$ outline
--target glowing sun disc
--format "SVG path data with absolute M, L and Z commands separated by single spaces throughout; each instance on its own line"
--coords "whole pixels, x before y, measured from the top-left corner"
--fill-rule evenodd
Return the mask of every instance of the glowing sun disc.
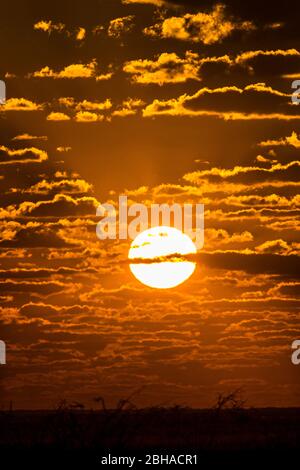
M 138 235 L 132 243 L 128 255 L 128 259 L 138 259 L 138 262 L 130 264 L 130 269 L 134 276 L 142 283 L 150 287 L 164 289 L 174 287 L 182 283 L 190 277 L 194 271 L 196 266 L 196 262 L 182 260 L 172 261 L 150 261 L 159 258 L 177 254 L 184 255 L 196 253 L 196 247 L 190 238 L 185 234 L 176 228 L 165 226 L 160 226 L 148 229 Z M 145 258 L 145 263 L 142 262 Z

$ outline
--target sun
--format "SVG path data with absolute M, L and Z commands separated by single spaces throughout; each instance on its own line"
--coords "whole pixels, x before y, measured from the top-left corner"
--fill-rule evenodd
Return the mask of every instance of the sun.
M 146 230 L 138 235 L 134 240 L 131 245 L 128 256 L 130 260 L 137 259 L 130 264 L 130 269 L 134 276 L 142 283 L 153 288 L 165 289 L 177 286 L 185 281 L 191 276 L 194 271 L 196 266 L 195 262 L 180 259 L 178 255 L 186 255 L 196 253 L 196 247 L 188 235 L 175 228 L 166 226 L 158 226 Z M 157 258 L 171 257 L 174 254 L 174 259 L 170 261 L 163 260 L 157 260 Z

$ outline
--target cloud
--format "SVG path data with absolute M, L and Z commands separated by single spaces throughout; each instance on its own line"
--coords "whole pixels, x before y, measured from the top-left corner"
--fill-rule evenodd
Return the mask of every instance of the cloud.
M 48 137 L 46 136 L 36 136 L 26 133 L 22 134 L 20 134 L 12 138 L 12 141 L 16 141 L 39 140 L 44 140 L 44 141 L 48 140 Z
M 32 101 L 25 98 L 11 98 L 7 100 L 6 100 L 4 104 L 0 105 L 0 111 L 37 111 L 42 109 L 44 107 L 41 105 L 37 104 Z
M 101 74 L 96 76 L 96 81 L 103 81 L 108 80 L 112 78 L 113 74 L 112 72 L 108 72 L 108 73 Z
M 286 78 L 293 78 L 293 72 L 298 72 L 300 65 L 300 52 L 294 48 L 288 49 L 260 50 L 249 50 L 238 55 L 235 60 L 236 64 L 246 69 L 251 74 L 257 76 L 276 76 Z
M 76 39 L 77 41 L 81 41 L 85 39 L 86 35 L 86 29 L 82 27 L 79 27 L 79 28 L 76 34 Z
M 95 78 L 97 81 L 110 79 L 113 73 L 98 74 L 97 68 L 98 68 L 97 62 L 94 58 L 90 63 L 84 64 L 80 63 L 68 65 L 61 70 L 56 72 L 48 66 L 43 67 L 41 70 L 33 72 L 30 76 L 40 78 L 68 79 L 73 79 L 82 78 L 86 79 Z
M 243 30 L 248 31 L 253 29 L 254 25 L 249 22 L 239 22 L 226 16 L 224 5 L 219 4 L 214 6 L 210 13 L 205 13 L 201 12 L 194 14 L 187 13 L 183 16 L 177 17 L 175 16 L 164 19 L 160 22 L 150 27 L 144 29 L 145 34 L 153 37 L 166 38 L 175 38 L 181 40 L 196 42 L 201 42 L 206 45 L 210 45 L 223 40 L 237 30 Z
M 55 194 L 52 200 L 44 200 L 35 202 L 25 201 L 17 206 L 12 206 L 9 208 L 11 217 L 26 216 L 53 217 L 58 217 L 76 215 L 93 215 L 94 217 L 96 207 L 98 207 L 99 203 L 94 197 L 85 196 L 76 198 L 65 194 Z
M 217 117 L 226 120 L 278 119 L 287 120 L 300 119 L 300 115 L 296 114 L 292 106 L 290 106 L 290 94 L 276 90 L 264 83 L 254 83 L 241 88 L 236 86 L 227 86 L 213 89 L 206 87 L 200 89 L 192 96 L 186 94 L 165 101 L 156 99 L 143 110 L 143 117 L 149 117 L 162 115 L 177 116 L 208 116 Z
M 89 193 L 92 189 L 92 185 L 82 179 L 64 179 L 57 181 L 48 181 L 44 179 L 27 189 L 23 190 L 24 193 L 43 194 L 48 194 L 53 192 L 60 193 L 58 192 L 65 193 Z
M 68 152 L 73 149 L 71 148 L 73 147 L 67 146 L 58 146 L 56 149 L 57 151 L 61 153 Z
M 63 106 L 70 108 L 72 108 L 74 107 L 76 103 L 74 98 L 72 97 L 62 97 L 58 98 L 58 103 Z
M 137 113 L 138 108 L 142 107 L 145 103 L 140 99 L 129 98 L 129 99 L 123 101 L 121 106 L 115 110 L 113 111 L 112 116 L 125 117 L 127 116 L 134 115 Z
M 90 111 L 101 111 L 108 110 L 112 107 L 112 103 L 110 99 L 106 99 L 105 101 L 101 102 L 85 100 L 79 102 L 75 105 L 75 109 L 81 111 L 81 110 Z M 72 103 L 75 104 L 74 102 Z
M 65 113 L 57 112 L 52 112 L 47 116 L 47 120 L 50 121 L 69 121 L 71 118 L 67 115 Z
M 33 223 L 32 221 L 19 223 L 12 220 L 6 219 L 5 221 L 6 229 L 1 233 L 0 240 L 0 248 L 34 248 L 39 247 L 68 248 L 78 246 L 78 241 L 74 235 L 72 240 L 66 236 L 63 227 L 68 225 L 61 219 L 56 223 L 50 223 L 43 219 L 42 223 L 37 221 L 37 218 Z M 16 215 L 17 206 L 13 208 L 10 208 L 7 217 L 13 218 L 13 214 L 12 209 Z M 34 257 L 34 254 L 28 252 L 26 257 Z M 54 217 L 59 219 L 59 212 Z M 16 257 L 16 253 L 12 253 L 12 257 Z
M 5 78 L 8 79 L 16 78 L 17 77 L 16 74 L 10 72 L 6 72 L 5 74 Z
M 258 162 L 263 163 L 267 163 L 271 161 L 273 162 L 274 161 L 275 163 L 275 160 L 270 160 L 270 159 L 265 157 L 261 155 L 257 155 L 255 159 Z
M 285 297 L 291 297 L 295 298 L 299 297 L 300 293 L 300 283 L 295 282 L 285 283 L 287 282 L 282 282 L 278 284 L 278 285 L 271 289 L 269 293 L 274 295 L 278 295 Z M 287 325 L 288 327 L 288 322 Z
M 0 270 L 0 278 L 18 279 L 35 278 L 37 279 L 42 278 L 49 277 L 52 275 L 60 276 L 60 275 L 64 276 L 65 275 L 75 274 L 79 271 L 74 268 L 63 267 L 55 268 L 41 268 L 27 267 L 25 268 L 15 268 L 4 270 Z M 93 268 L 89 268 L 86 270 L 82 270 L 82 272 L 90 272 L 88 273 L 97 272 Z
M 71 97 L 62 97 L 58 99 L 58 103 L 60 107 L 66 107 L 68 112 L 72 110 L 76 113 L 71 117 L 63 112 L 59 111 L 54 111 L 48 115 L 47 119 L 55 121 L 61 121 L 73 119 L 78 122 L 90 122 L 103 121 L 105 118 L 104 113 L 108 111 L 112 108 L 112 103 L 110 99 L 107 99 L 103 101 L 91 101 L 87 100 L 77 101 Z
M 295 80 L 300 79 L 300 72 L 295 72 L 297 73 L 286 74 L 282 75 L 282 79 L 283 78 L 291 80 Z
M 61 23 L 56 23 L 51 20 L 42 20 L 34 24 L 34 29 L 40 31 L 47 32 L 49 35 L 54 32 L 60 33 L 64 33 L 67 37 L 72 37 L 77 41 L 82 41 L 85 39 L 86 35 L 86 29 L 83 27 L 77 27 L 79 28 L 72 30 L 74 31 L 68 31 L 70 30 L 66 29 L 66 25 L 60 22 Z
M 254 273 L 277 274 L 288 276 L 292 278 L 299 278 L 300 259 L 299 256 L 291 255 L 284 255 L 267 253 L 259 254 L 247 254 L 232 252 L 217 252 L 213 253 L 199 253 L 198 256 L 200 263 L 201 261 L 211 267 L 233 271 L 243 271 L 254 274 Z
M 135 16 L 131 15 L 130 15 L 122 17 L 116 18 L 110 21 L 108 29 L 108 36 L 114 38 L 120 38 L 124 33 L 128 33 L 129 32 L 133 29 L 134 25 L 133 21 Z
M 282 60 L 282 57 L 300 57 L 300 52 L 296 49 L 292 48 L 294 49 L 288 49 L 284 50 L 280 49 L 274 50 L 253 50 L 247 51 L 238 55 L 236 58 L 236 63 L 244 64 L 254 59 L 261 57 L 278 57 Z
M 227 231 L 223 229 L 207 228 L 205 231 L 205 247 L 209 246 L 210 248 L 215 247 L 220 248 L 221 245 L 226 244 L 233 244 L 248 243 L 253 241 L 253 236 L 250 232 L 246 230 L 241 233 L 231 233 L 231 234 Z
M 4 281 L 0 281 L 1 292 L 12 292 L 19 293 L 24 292 L 39 293 L 43 295 L 48 295 L 55 292 L 61 291 L 66 288 L 66 285 L 61 282 L 57 281 L 21 281 L 8 280 Z
M 80 122 L 97 122 L 105 120 L 103 115 L 92 112 L 86 111 L 80 111 L 78 112 L 77 112 L 75 117 L 75 121 Z
M 200 67 L 198 58 L 198 54 L 187 51 L 183 60 L 175 53 L 162 53 L 156 61 L 144 59 L 134 60 L 125 63 L 123 67 L 124 72 L 132 75 L 132 81 L 141 84 L 155 83 L 162 85 L 165 83 L 177 83 L 184 82 L 189 79 L 200 80 L 199 73 Z
M 79 111 L 81 110 L 94 111 L 101 111 L 110 109 L 112 107 L 112 103 L 110 99 L 106 99 L 105 101 L 90 101 L 85 99 L 82 101 L 77 101 L 72 97 L 60 97 L 58 100 L 59 105 L 64 106 L 68 108 L 73 108 Z
M 0 165 L 4 165 L 20 163 L 42 162 L 48 159 L 48 156 L 46 151 L 34 147 L 12 150 L 2 145 L 0 147 Z
M 256 182 L 264 180 L 272 180 L 277 181 L 284 178 L 285 181 L 298 181 L 300 165 L 300 161 L 293 161 L 285 164 L 277 163 L 271 165 L 271 167 L 267 168 L 247 166 L 236 166 L 231 169 L 227 169 L 215 167 L 208 170 L 201 170 L 184 175 L 185 180 L 195 184 L 201 184 L 202 179 L 210 179 L 216 181 L 220 180 L 241 181 Z
M 46 32 L 51 33 L 54 31 L 58 32 L 62 32 L 65 28 L 65 25 L 62 23 L 55 23 L 50 20 L 46 21 L 47 20 L 42 20 L 34 24 L 34 29 Z
M 112 116 L 121 117 L 126 117 L 135 115 L 137 112 L 137 110 L 136 109 L 132 109 L 125 107 L 124 108 L 120 108 L 113 111 Z
M 285 241 L 281 239 L 276 239 L 278 240 L 273 240 L 267 241 L 256 247 L 256 251 L 259 253 L 269 253 L 286 254 L 290 252 L 291 251 L 288 243 Z
M 91 307 L 84 305 L 59 306 L 49 304 L 45 304 L 41 302 L 35 303 L 31 302 L 23 305 L 20 310 L 20 313 L 31 318 L 34 317 L 41 317 L 48 318 L 54 316 L 74 315 L 90 311 Z
M 297 135 L 297 134 L 294 130 L 290 136 L 289 136 L 278 139 L 262 141 L 258 145 L 262 147 L 285 146 L 291 146 L 295 148 L 300 148 L 300 140 Z

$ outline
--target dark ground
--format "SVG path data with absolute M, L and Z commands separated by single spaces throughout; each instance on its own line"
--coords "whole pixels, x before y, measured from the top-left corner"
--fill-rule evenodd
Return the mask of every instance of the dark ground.
M 17 468 L 29 467 L 44 468 L 60 468 L 63 464 L 69 469 L 79 465 L 87 469 L 108 468 L 100 463 L 101 457 L 110 454 L 117 456 L 136 456 L 144 459 L 145 454 L 198 454 L 198 464 L 189 466 L 203 469 L 220 468 L 252 468 L 263 465 L 269 470 L 273 466 L 285 468 L 299 466 L 300 458 L 300 408 L 288 409 L 253 409 L 197 410 L 177 407 L 169 408 L 155 408 L 135 410 L 116 410 L 88 411 L 75 409 L 65 406 L 53 411 L 0 411 L 0 459 L 8 458 L 11 464 L 17 464 Z M 152 466 L 137 462 L 133 468 L 150 468 Z M 168 466 L 180 468 L 183 466 L 171 464 Z M 121 468 L 129 468 L 123 464 Z

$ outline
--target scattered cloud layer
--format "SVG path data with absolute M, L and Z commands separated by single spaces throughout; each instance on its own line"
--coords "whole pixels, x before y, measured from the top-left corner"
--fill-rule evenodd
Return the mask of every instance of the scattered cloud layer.
M 129 15 L 127 16 L 121 17 L 111 20 L 108 29 L 108 36 L 115 38 L 120 38 L 124 33 L 128 33 L 129 32 L 133 29 L 134 25 L 134 17 L 133 15 Z
M 44 78 L 65 79 L 69 79 L 82 78 L 86 79 L 93 78 L 98 81 L 111 79 L 112 73 L 98 74 L 97 68 L 98 68 L 97 62 L 98 61 L 94 60 L 89 63 L 85 64 L 78 63 L 69 65 L 65 67 L 60 71 L 56 71 L 52 70 L 48 65 L 44 67 L 38 71 L 33 72 L 32 77 L 37 78 Z
M 297 134 L 294 130 L 291 135 L 283 138 L 277 139 L 272 140 L 272 139 L 260 142 L 258 146 L 265 147 L 288 146 L 291 146 L 295 148 L 300 148 L 300 140 Z
M 250 406 L 299 406 L 299 376 L 289 363 L 290 345 L 299 332 L 299 176 L 299 108 L 291 104 L 291 80 L 299 77 L 300 57 L 295 13 L 286 5 L 269 9 L 257 2 L 209 6 L 192 0 L 124 0 L 101 10 L 97 7 L 76 5 L 76 13 L 61 4 L 59 18 L 50 3 L 41 5 L 38 13 L 22 15 L 22 29 L 16 28 L 13 11 L 8 19 L 9 27 L 2 31 L 0 44 L 9 44 L 10 54 L 3 54 L 3 73 L 7 86 L 7 100 L 0 107 L 2 133 L 0 151 L 1 206 L 0 211 L 0 248 L 1 330 L 10 348 L 2 399 L 24 408 L 53 406 L 53 395 L 87 403 L 100 394 L 110 399 L 109 406 L 141 385 L 146 386 L 140 405 L 168 402 L 211 407 L 214 394 L 230 387 L 245 387 Z M 119 192 L 126 193 L 130 203 L 205 204 L 205 244 L 195 256 L 196 270 L 188 282 L 173 290 L 151 290 L 131 276 L 128 264 L 129 240 L 100 241 L 95 234 L 98 201 L 117 204 Z

